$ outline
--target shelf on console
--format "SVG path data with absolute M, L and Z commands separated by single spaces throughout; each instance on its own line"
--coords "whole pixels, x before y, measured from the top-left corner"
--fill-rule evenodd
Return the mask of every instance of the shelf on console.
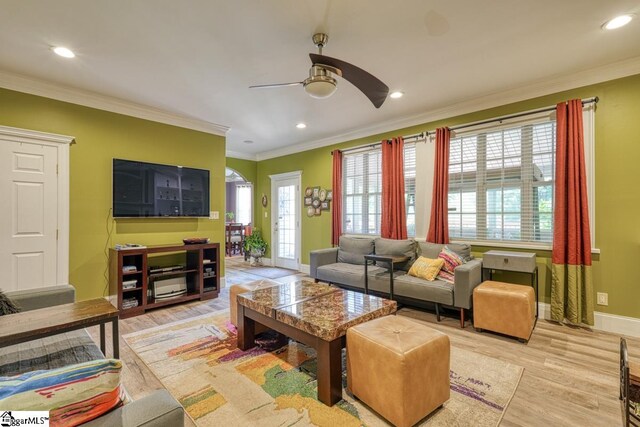
M 149 279 L 154 279 L 160 277 L 164 277 L 168 276 L 185 274 L 190 273 L 197 272 L 200 270 L 196 269 L 188 269 L 184 270 L 176 270 L 163 272 L 153 273 L 149 273 L 148 276 Z

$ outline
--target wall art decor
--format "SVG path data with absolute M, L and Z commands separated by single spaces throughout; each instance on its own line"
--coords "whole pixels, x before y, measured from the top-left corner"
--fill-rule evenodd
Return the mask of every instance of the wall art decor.
M 319 186 L 309 186 L 305 188 L 303 199 L 304 205 L 307 209 L 307 217 L 320 216 L 323 211 L 330 211 L 330 202 L 333 197 L 333 193 L 331 189 L 325 189 Z

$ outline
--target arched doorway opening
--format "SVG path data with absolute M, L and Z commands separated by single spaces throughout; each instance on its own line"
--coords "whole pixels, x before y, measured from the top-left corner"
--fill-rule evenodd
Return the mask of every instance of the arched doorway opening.
M 251 229 L 253 218 L 253 184 L 249 182 L 238 172 L 230 168 L 226 168 L 225 174 L 226 190 L 225 222 L 226 224 L 226 256 L 236 256 L 243 255 L 242 244 L 245 235 L 251 233 Z M 240 236 L 237 230 L 242 230 Z

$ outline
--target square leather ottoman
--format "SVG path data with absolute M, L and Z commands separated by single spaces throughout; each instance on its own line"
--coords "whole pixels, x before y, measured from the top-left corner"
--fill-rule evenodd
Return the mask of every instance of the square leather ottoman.
M 448 336 L 413 320 L 400 316 L 386 316 L 347 329 L 347 379 L 348 389 L 358 398 L 394 425 L 404 427 L 412 426 L 445 403 L 450 398 L 450 342 Z
M 535 325 L 536 304 L 534 289 L 530 286 L 491 281 L 486 281 L 475 288 L 473 295 L 474 319 L 474 328 L 479 329 L 484 329 L 519 338 L 524 341 L 528 341 Z

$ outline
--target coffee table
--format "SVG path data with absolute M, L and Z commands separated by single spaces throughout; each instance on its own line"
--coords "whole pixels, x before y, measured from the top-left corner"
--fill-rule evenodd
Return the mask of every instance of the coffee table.
M 89 300 L 46 308 L 22 312 L 10 315 L 0 316 L 0 347 L 4 347 L 92 326 L 100 325 L 100 349 L 106 357 L 105 323 L 112 322 L 113 332 L 113 358 L 119 358 L 119 347 L 118 326 L 119 310 L 103 298 Z
M 255 345 L 255 323 L 257 322 L 315 349 L 317 353 L 318 400 L 330 407 L 342 399 L 342 360 L 341 351 L 345 346 L 345 335 L 348 328 L 367 321 L 394 313 L 397 308 L 396 302 L 370 295 L 340 289 L 332 286 L 305 281 L 299 281 L 291 283 L 265 288 L 237 295 L 238 329 L 238 349 L 247 350 Z

